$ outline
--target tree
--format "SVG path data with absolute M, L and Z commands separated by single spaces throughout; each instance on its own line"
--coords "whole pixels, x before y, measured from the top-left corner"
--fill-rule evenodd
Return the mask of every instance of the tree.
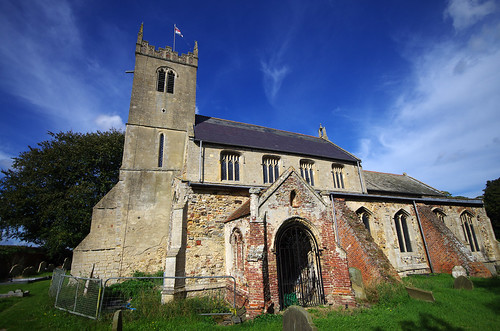
M 491 221 L 495 234 L 496 238 L 500 240 L 500 178 L 491 181 L 487 181 L 486 186 L 484 190 L 484 204 L 486 212 Z
M 20 153 L 18 157 L 14 158 L 12 168 L 8 170 L 2 170 L 3 178 L 0 179 L 0 233 L 4 231 L 4 236 L 32 242 L 45 248 L 51 257 L 59 257 L 69 248 L 73 248 L 89 233 L 93 206 L 114 186 L 118 179 L 123 150 L 124 135 L 121 131 L 111 130 L 106 132 L 88 133 L 84 134 L 71 132 L 49 133 L 52 139 L 39 143 L 37 148 L 28 147 L 28 151 Z

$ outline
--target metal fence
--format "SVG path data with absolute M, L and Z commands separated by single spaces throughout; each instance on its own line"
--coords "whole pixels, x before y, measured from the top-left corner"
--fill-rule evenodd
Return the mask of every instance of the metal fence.
M 57 291 L 55 303 L 55 308 L 69 312 L 78 315 L 94 319 L 97 319 L 99 312 L 99 307 L 102 288 L 102 280 L 100 279 L 84 278 L 61 274 L 63 275 L 59 275 L 59 281 L 57 285 Z
M 175 297 L 188 298 L 192 301 L 185 304 L 191 309 L 196 309 L 199 315 L 236 315 L 236 282 L 233 276 L 196 276 L 174 277 L 119 277 L 109 278 L 104 281 L 100 279 L 76 277 L 64 274 L 64 270 L 56 269 L 53 274 L 52 283 L 48 293 L 55 298 L 55 307 L 62 310 L 78 315 L 94 319 L 98 318 L 103 314 L 120 310 L 138 311 L 141 315 L 162 310 L 162 297 L 165 284 L 178 282 L 184 286 L 184 291 L 176 291 Z
M 101 296 L 100 315 L 120 309 L 124 310 L 139 311 L 143 314 L 147 311 L 151 311 L 157 309 L 161 309 L 162 299 L 162 292 L 166 281 L 172 283 L 179 281 L 186 286 L 186 281 L 191 281 L 191 287 L 189 284 L 185 287 L 191 288 L 183 291 L 179 291 L 175 294 L 176 300 L 180 298 L 198 300 L 196 303 L 190 306 L 193 309 L 197 309 L 198 315 L 235 315 L 236 311 L 236 282 L 234 277 L 230 276 L 186 276 L 182 277 L 114 277 L 105 280 Z

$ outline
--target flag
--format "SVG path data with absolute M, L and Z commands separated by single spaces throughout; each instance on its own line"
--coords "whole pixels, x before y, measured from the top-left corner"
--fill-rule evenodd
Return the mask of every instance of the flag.
M 174 28 L 175 34 L 180 35 L 182 38 L 183 36 L 181 32 L 180 29 L 178 29 L 174 24 Z

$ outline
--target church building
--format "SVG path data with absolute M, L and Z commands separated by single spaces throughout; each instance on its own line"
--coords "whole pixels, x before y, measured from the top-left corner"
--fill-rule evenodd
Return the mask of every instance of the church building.
M 407 275 L 425 273 L 451 273 L 453 266 L 463 266 L 471 276 L 488 277 L 495 273 L 500 257 L 499 246 L 481 200 L 454 199 L 410 176 L 362 170 L 360 158 L 332 143 L 321 125 L 316 137 L 196 114 L 196 85 L 198 62 L 198 45 L 189 53 L 180 55 L 169 47 L 157 49 L 144 40 L 141 25 L 135 49 L 136 59 L 128 122 L 126 126 L 124 151 L 119 182 L 94 208 L 90 233 L 73 251 L 72 275 L 105 278 L 132 275 L 133 271 L 152 272 L 163 270 L 166 276 L 216 276 L 229 275 L 235 277 L 238 304 L 245 307 L 250 316 L 283 309 L 292 304 L 311 306 L 323 304 L 353 306 L 355 302 L 348 268 L 359 268 L 365 284 L 396 280 Z M 194 295 L 203 288 L 194 280 L 166 280 L 162 298 L 168 300 L 177 296 Z M 214 289 L 227 287 L 226 280 L 209 284 Z

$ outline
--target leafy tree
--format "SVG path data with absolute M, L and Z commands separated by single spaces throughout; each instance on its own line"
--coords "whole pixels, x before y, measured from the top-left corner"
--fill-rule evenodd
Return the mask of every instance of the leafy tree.
M 51 257 L 60 257 L 69 248 L 74 248 L 89 232 L 93 206 L 109 191 L 118 180 L 123 150 L 124 135 L 121 131 L 111 130 L 106 132 L 88 133 L 84 134 L 71 132 L 49 133 L 52 139 L 41 142 L 35 148 L 28 146 L 29 150 L 21 153 L 15 158 L 11 169 L 2 171 L 3 176 L 0 180 L 0 233 L 4 230 L 4 237 L 15 238 L 38 244 L 46 249 Z
M 496 238 L 500 240 L 500 178 L 491 181 L 487 181 L 486 186 L 484 190 L 484 204 L 486 212 L 492 223 Z

